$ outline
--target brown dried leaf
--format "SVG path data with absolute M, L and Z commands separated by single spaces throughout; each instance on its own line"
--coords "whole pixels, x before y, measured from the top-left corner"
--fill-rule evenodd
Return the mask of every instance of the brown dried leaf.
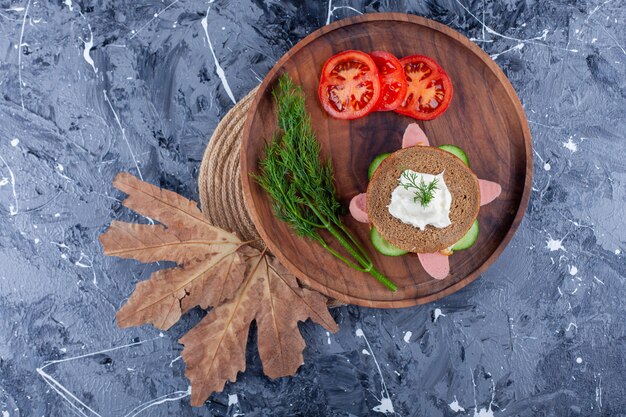
M 142 214 L 150 216 L 165 225 L 142 225 L 113 221 L 108 231 L 99 237 L 106 255 L 135 259 L 144 262 L 167 260 L 176 262 L 182 266 L 154 272 L 149 280 L 139 283 L 129 300 L 117 313 L 118 324 L 122 327 L 134 326 L 148 323 L 165 330 L 175 324 L 186 311 L 198 305 L 204 308 L 218 304 L 233 296 L 243 279 L 245 271 L 244 261 L 237 251 L 243 243 L 234 235 L 211 225 L 203 218 L 195 203 L 181 196 L 146 183 L 126 173 L 118 174 L 113 183 L 116 187 L 130 194 L 123 204 Z
M 197 325 L 179 341 L 185 345 L 182 355 L 187 367 L 186 374 L 192 385 L 191 404 L 199 406 L 214 392 L 222 390 L 227 379 L 234 382 L 238 371 L 245 371 L 245 347 L 250 324 L 255 318 L 258 326 L 258 348 L 263 365 L 264 373 L 271 378 L 293 375 L 304 361 L 302 355 L 305 345 L 297 326 L 298 321 L 303 321 L 309 318 L 333 332 L 339 329 L 328 311 L 324 297 L 316 292 L 300 288 L 294 276 L 290 274 L 273 258 L 252 248 L 246 247 L 241 249 L 249 267 L 245 279 L 239 290 L 231 300 L 216 307 Z
M 152 262 L 162 260 L 171 260 L 182 264 L 191 259 L 204 256 L 210 252 L 233 251 L 243 244 L 235 235 L 213 226 L 205 219 L 195 203 L 177 194 L 142 181 L 127 173 L 119 173 L 113 182 L 115 187 L 128 194 L 127 198 L 123 201 L 123 205 L 143 215 L 159 221 L 162 225 L 149 225 L 133 224 L 113 221 L 108 231 L 100 237 L 105 255 L 136 259 L 142 262 Z
M 263 269 L 258 275 L 258 279 L 262 282 L 262 299 L 259 303 L 256 318 L 258 330 L 258 348 L 265 374 L 271 378 L 293 375 L 304 361 L 302 353 L 305 347 L 305 343 L 298 329 L 297 322 L 304 321 L 309 318 L 334 333 L 338 330 L 338 326 L 330 314 L 326 305 L 326 298 L 316 292 L 299 287 L 295 277 L 286 270 L 276 259 L 265 256 L 261 265 Z
M 146 263 L 166 260 L 181 263 L 204 256 L 214 251 L 236 251 L 242 244 L 235 236 L 214 228 L 210 226 L 200 227 L 193 229 L 180 230 L 157 225 L 133 224 L 113 220 L 106 234 L 100 235 L 100 240 L 104 248 L 105 255 L 137 260 Z
M 117 312 L 116 317 L 120 327 L 136 326 L 149 323 L 160 329 L 167 330 L 179 320 L 182 315 L 197 305 L 206 308 L 220 303 L 232 297 L 244 278 L 245 266 L 239 254 L 235 252 L 229 252 L 222 256 L 209 255 L 201 259 L 190 261 L 181 267 L 167 269 L 154 272 L 149 280 L 140 282 L 126 304 Z
M 180 231 L 191 228 L 208 226 L 214 228 L 207 221 L 198 208 L 196 203 L 183 197 L 176 193 L 156 187 L 139 179 L 128 173 L 119 173 L 113 181 L 114 186 L 129 195 L 127 199 L 122 203 L 127 207 L 144 216 L 158 220 L 172 229 Z M 227 233 L 232 236 L 236 239 L 234 235 Z
M 156 220 L 162 225 L 143 225 L 113 221 L 108 231 L 99 237 L 106 255 L 135 259 L 144 262 L 167 260 L 178 262 L 178 267 L 157 271 L 146 281 L 139 283 L 128 301 L 117 313 L 118 324 L 123 327 L 150 323 L 161 329 L 168 329 L 186 312 L 198 304 L 201 308 L 214 307 L 205 318 L 179 341 L 185 345 L 182 356 L 187 366 L 186 374 L 192 382 L 192 405 L 201 405 L 213 392 L 222 390 L 226 381 L 235 381 L 238 372 L 245 370 L 245 353 L 250 324 L 256 319 L 258 330 L 258 347 L 265 374 L 272 378 L 293 375 L 303 362 L 304 341 L 298 329 L 298 322 L 309 318 L 334 333 L 338 328 L 327 308 L 325 298 L 318 293 L 299 287 L 296 278 L 273 258 L 245 244 L 234 235 L 211 225 L 205 220 L 195 203 L 172 192 L 159 189 L 128 174 L 119 174 L 114 181 L 115 186 L 129 195 L 123 204 L 141 214 Z

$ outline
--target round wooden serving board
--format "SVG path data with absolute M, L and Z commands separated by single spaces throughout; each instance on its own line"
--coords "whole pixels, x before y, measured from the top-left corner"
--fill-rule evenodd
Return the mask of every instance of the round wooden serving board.
M 396 13 L 382 13 L 365 15 L 339 21 L 318 30 L 306 37 L 281 58 L 262 83 L 250 110 L 244 130 L 241 152 L 241 175 L 246 203 L 257 229 L 271 251 L 301 280 L 319 292 L 347 303 L 380 308 L 397 308 L 433 301 L 459 290 L 477 278 L 502 252 L 522 220 L 530 196 L 532 171 L 532 149 L 530 133 L 523 109 L 511 84 L 495 62 L 467 38 L 446 26 L 421 17 Z M 318 83 L 323 63 L 334 54 L 347 49 L 389 51 L 398 57 L 420 54 L 432 57 L 447 71 L 453 83 L 454 95 L 447 112 L 434 120 L 420 123 L 432 145 L 456 144 L 467 152 L 472 168 L 478 177 L 499 182 L 503 190 L 501 196 L 491 204 L 481 207 L 478 218 L 481 231 L 476 244 L 468 250 L 451 255 L 451 273 L 445 280 L 435 280 L 426 274 L 414 254 L 395 258 L 381 255 L 370 245 L 368 225 L 356 222 L 348 214 L 344 219 L 346 225 L 360 240 L 371 254 L 376 266 L 398 285 L 398 292 L 391 292 L 369 275 L 350 269 L 315 243 L 295 236 L 287 225 L 274 218 L 267 196 L 248 174 L 257 171 L 264 145 L 276 130 L 275 104 L 271 94 L 279 75 L 285 71 L 305 89 L 307 106 L 324 157 L 332 158 L 338 195 L 342 204 L 347 207 L 352 196 L 367 190 L 367 167 L 377 154 L 399 150 L 404 129 L 413 119 L 390 112 L 376 112 L 358 120 L 346 121 L 331 119 L 320 106 L 317 96 Z

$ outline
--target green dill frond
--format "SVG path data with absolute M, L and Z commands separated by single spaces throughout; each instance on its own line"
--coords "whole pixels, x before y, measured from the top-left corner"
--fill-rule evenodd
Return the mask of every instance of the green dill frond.
M 401 177 L 400 183 L 405 190 L 416 189 L 413 200 L 415 203 L 419 202 L 422 207 L 427 207 L 434 197 L 434 193 L 438 188 L 438 178 L 436 177 L 428 184 L 425 183 L 423 176 L 420 176 L 419 184 L 417 181 L 418 174 L 414 172 L 404 171 Z M 406 182 L 402 182 L 403 178 Z
M 313 131 L 310 116 L 306 110 L 304 93 L 301 87 L 293 82 L 288 75 L 284 74 L 279 77 L 277 88 L 272 93 L 277 105 L 277 123 L 279 130 L 264 150 L 264 156 L 259 162 L 259 174 L 250 174 L 267 193 L 271 199 L 273 212 L 279 220 L 287 223 L 297 235 L 309 238 L 317 242 L 329 252 L 352 268 L 369 273 L 394 292 L 396 287 L 393 283 L 374 267 L 371 260 L 356 240 L 342 224 L 340 215 L 341 207 L 336 195 L 332 162 L 320 160 L 320 146 Z M 345 249 L 353 259 L 349 259 L 327 244 L 320 234 L 318 229 L 326 229 Z

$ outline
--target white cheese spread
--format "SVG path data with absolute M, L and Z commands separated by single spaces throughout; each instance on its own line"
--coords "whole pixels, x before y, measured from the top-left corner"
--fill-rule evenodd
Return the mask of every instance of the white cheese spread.
M 389 214 L 405 223 L 423 230 L 428 225 L 438 228 L 445 228 L 451 224 L 449 217 L 452 198 L 451 194 L 444 180 L 443 172 L 437 175 L 416 172 L 411 170 L 405 170 L 398 180 L 399 184 L 393 191 L 391 195 L 391 201 L 388 206 Z M 419 184 L 422 180 L 426 184 L 431 183 L 437 177 L 437 187 L 433 192 L 433 198 L 426 206 L 422 206 L 419 200 L 415 200 L 417 188 L 404 186 L 410 181 L 406 179 L 414 176 L 415 174 L 415 183 Z

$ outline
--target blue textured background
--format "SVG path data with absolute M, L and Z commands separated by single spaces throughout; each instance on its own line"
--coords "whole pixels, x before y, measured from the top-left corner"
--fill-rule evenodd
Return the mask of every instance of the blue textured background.
M 382 1 L 283 2 L 254 0 L 205 2 L 188 0 L 88 1 L 1 0 L 0 5 L 0 335 L 0 412 L 2 417 L 31 416 L 362 416 L 394 411 L 398 416 L 626 416 L 626 266 L 624 254 L 626 237 L 626 137 L 626 4 L 624 0 Z M 205 143 L 219 120 L 233 104 L 226 86 L 237 100 L 247 94 L 288 49 L 307 34 L 330 21 L 363 12 L 404 11 L 441 21 L 471 38 L 494 58 L 511 80 L 526 110 L 534 141 L 535 173 L 530 208 L 516 236 L 497 262 L 476 282 L 450 297 L 430 305 L 393 311 L 348 307 L 332 310 L 342 329 L 329 337 L 322 328 L 308 323 L 301 325 L 307 343 L 306 362 L 295 377 L 271 381 L 264 377 L 254 342 L 248 345 L 248 370 L 200 409 L 189 407 L 179 337 L 201 319 L 202 311 L 195 311 L 165 334 L 148 327 L 119 330 L 113 316 L 137 283 L 159 266 L 103 257 L 97 238 L 112 218 L 137 219 L 120 205 L 121 194 L 112 189 L 111 180 L 118 171 L 128 170 L 152 182 L 197 200 L 196 178 Z M 225 75 L 218 78 L 218 63 Z

